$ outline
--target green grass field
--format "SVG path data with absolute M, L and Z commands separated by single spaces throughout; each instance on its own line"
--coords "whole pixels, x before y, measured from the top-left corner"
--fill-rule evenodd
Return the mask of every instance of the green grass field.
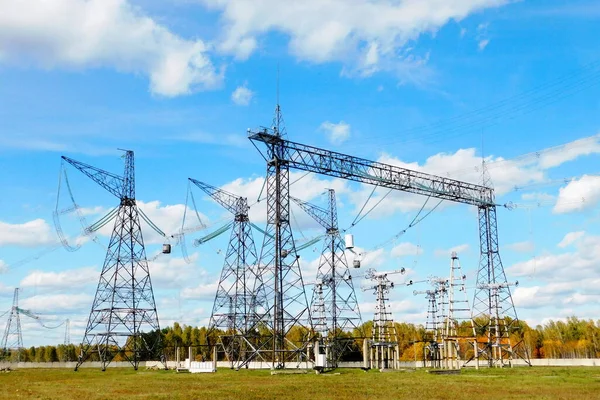
M 600 399 L 600 368 L 564 368 L 538 367 L 526 368 L 479 370 L 463 370 L 460 375 L 434 375 L 422 370 L 381 373 L 377 371 L 339 370 L 334 373 L 317 375 L 312 372 L 304 375 L 270 375 L 270 371 L 235 371 L 221 369 L 215 374 L 178 374 L 172 371 L 135 371 L 131 369 L 110 369 L 105 372 L 92 369 L 85 369 L 75 372 L 68 370 L 46 370 L 24 369 L 0 374 L 0 398 L 5 399 L 122 399 L 292 399 L 296 400 L 333 399 L 477 399 Z

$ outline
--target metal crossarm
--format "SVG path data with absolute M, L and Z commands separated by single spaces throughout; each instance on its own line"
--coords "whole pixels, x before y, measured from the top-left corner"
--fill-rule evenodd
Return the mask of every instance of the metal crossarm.
M 261 142 L 267 144 L 268 149 L 266 153 L 261 152 L 266 160 L 271 160 L 275 156 L 287 163 L 289 167 L 321 174 L 412 193 L 420 194 L 455 202 L 473 205 L 494 205 L 494 190 L 488 187 L 424 173 L 400 167 L 373 161 L 286 140 L 265 130 L 259 132 L 251 133 L 249 139 L 255 142 Z

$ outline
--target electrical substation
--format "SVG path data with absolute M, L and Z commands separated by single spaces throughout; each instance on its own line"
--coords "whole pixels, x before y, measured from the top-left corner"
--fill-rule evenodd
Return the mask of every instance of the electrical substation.
M 511 334 L 519 323 L 511 295 L 511 288 L 517 284 L 507 281 L 499 252 L 495 193 L 489 182 L 480 185 L 428 174 L 307 145 L 288 140 L 281 110 L 278 104 L 272 126 L 248 131 L 248 138 L 266 162 L 266 225 L 264 229 L 251 222 L 249 212 L 252 207 L 247 198 L 189 177 L 188 190 L 198 228 L 184 229 L 188 200 L 181 231 L 171 235 L 187 260 L 185 235 L 205 229 L 191 187 L 199 189 L 232 215 L 224 226 L 194 241 L 194 246 L 200 246 L 229 231 L 229 238 L 218 283 L 208 327 L 207 344 L 212 360 L 204 366 L 206 372 L 215 372 L 217 360 L 225 360 L 230 368 L 313 369 L 319 372 L 343 367 L 347 359 L 360 355 L 359 363 L 363 369 L 393 370 L 401 368 L 399 341 L 389 299 L 389 292 L 424 283 L 430 287 L 414 289 L 413 294 L 427 299 L 425 330 L 421 357 L 426 368 L 455 370 L 465 367 L 507 367 L 518 357 L 528 362 L 529 356 L 519 343 L 511 342 Z M 169 361 L 162 345 L 158 315 L 140 221 L 144 221 L 165 240 L 161 254 L 168 256 L 172 249 L 167 236 L 136 204 L 134 152 L 126 149 L 124 174 L 118 175 L 63 156 L 59 184 L 59 197 L 62 183 L 72 204 L 63 210 L 57 205 L 54 217 L 58 237 L 67 250 L 75 252 L 82 244 L 72 245 L 61 229 L 60 216 L 72 212 L 79 214 L 84 235 L 90 236 L 114 220 L 114 225 L 78 356 L 75 371 L 93 354 L 98 354 L 102 371 L 118 356 L 137 369 L 143 360 L 159 360 L 165 368 Z M 327 208 L 290 196 L 290 173 L 293 169 L 427 197 L 425 203 L 409 227 L 414 227 L 429 198 L 477 207 L 480 260 L 473 287 L 475 293 L 472 303 L 466 294 L 469 286 L 456 252 L 451 253 L 448 277 L 431 276 L 423 281 L 394 282 L 395 278 L 406 274 L 406 268 L 381 272 L 366 264 L 361 253 L 355 251 L 354 236 L 339 227 L 335 190 L 326 187 Z M 66 164 L 75 168 L 118 199 L 118 205 L 94 224 L 88 225 L 75 201 L 66 170 Z M 19 314 L 36 319 L 36 313 L 18 308 L 18 290 L 14 290 L 14 302 L 2 342 L 3 350 L 23 347 Z M 309 215 L 323 230 L 320 236 L 298 246 L 294 240 L 291 204 Z M 314 280 L 304 281 L 299 251 L 319 242 L 323 243 Z M 359 278 L 370 282 L 359 289 L 372 295 L 375 306 L 370 332 L 361 330 L 364 322 L 356 292 Z M 70 342 L 70 323 L 68 319 L 59 326 L 65 325 L 65 343 Z M 254 238 L 256 231 L 263 236 L 261 249 L 257 249 Z M 187 369 L 195 369 L 190 348 Z

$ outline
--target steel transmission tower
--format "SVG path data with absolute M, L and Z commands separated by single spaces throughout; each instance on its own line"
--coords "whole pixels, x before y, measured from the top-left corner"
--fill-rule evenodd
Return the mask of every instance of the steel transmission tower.
M 220 329 L 227 332 L 219 338 L 232 368 L 238 368 L 252 353 L 252 349 L 257 347 L 257 332 L 253 329 L 261 317 L 256 310 L 265 310 L 266 300 L 260 274 L 258 276 L 258 258 L 248 215 L 249 209 L 247 198 L 234 195 L 221 189 L 190 178 L 190 181 L 206 193 L 215 201 L 234 215 L 234 222 L 231 229 L 231 234 L 209 324 L 209 331 Z
M 68 345 L 71 343 L 70 332 L 70 321 L 68 318 L 65 322 L 65 330 L 64 345 Z
M 353 283 L 345 253 L 345 245 L 339 232 L 337 214 L 335 191 L 328 188 L 328 210 L 292 197 L 291 199 L 317 222 L 327 230 L 315 280 L 320 283 L 314 287 L 311 303 L 313 314 L 317 311 L 319 316 L 313 315 L 313 323 L 316 329 L 316 318 L 323 318 L 320 312 L 320 304 L 323 303 L 325 323 L 325 330 L 322 336 L 324 343 L 329 349 L 328 353 L 331 366 L 336 366 L 346 347 L 350 342 L 347 338 L 343 340 L 341 335 L 345 331 L 359 327 L 362 321 Z
M 473 315 L 477 327 L 483 331 L 491 330 L 494 337 L 507 337 L 508 335 L 495 331 L 494 312 L 491 307 L 494 301 L 494 294 L 486 285 L 500 285 L 498 301 L 501 307 L 498 314 L 506 322 L 504 330 L 508 333 L 516 327 L 517 317 L 499 253 L 495 193 L 493 188 L 488 185 L 480 185 L 428 174 L 307 145 L 290 141 L 275 132 L 265 128 L 258 132 L 250 132 L 249 139 L 256 145 L 268 149 L 262 154 L 270 164 L 285 165 L 286 171 L 292 168 L 410 193 L 418 194 L 449 201 L 472 205 L 478 207 L 481 258 L 473 307 Z M 491 360 L 493 356 L 491 352 L 487 350 L 483 353 Z M 502 358 L 511 357 L 507 351 L 502 351 Z
M 254 355 L 265 354 L 262 359 L 270 359 L 273 368 L 285 368 L 286 362 L 294 361 L 298 363 L 306 359 L 304 352 L 310 340 L 311 323 L 310 312 L 290 223 L 289 173 L 290 169 L 281 140 L 285 131 L 280 106 L 277 104 L 273 125 L 270 131 L 277 140 L 267 144 L 267 150 L 263 155 L 267 163 L 266 185 L 267 189 L 267 225 L 260 257 L 261 274 L 268 302 L 268 308 L 259 323 L 271 331 L 268 337 L 264 337 Z M 291 329 L 295 330 L 293 339 L 290 334 Z M 270 357 L 264 353 L 271 353 Z
M 75 371 L 85 361 L 92 351 L 98 351 L 103 371 L 117 353 L 121 355 L 137 370 L 142 353 L 154 356 L 160 344 L 160 328 L 140 223 L 140 214 L 147 220 L 137 206 L 135 196 L 134 151 L 126 151 L 124 176 L 120 176 L 63 156 L 62 159 L 73 166 L 120 200 L 114 226 L 82 344 L 82 350 Z M 142 333 L 154 331 L 156 336 L 146 338 Z
M 518 319 L 511 293 L 499 252 L 496 207 L 482 204 L 478 206 L 480 245 L 480 263 L 477 275 L 472 311 L 472 318 L 479 331 L 484 331 L 487 337 L 487 342 L 477 344 L 479 348 L 476 354 L 487 359 L 490 367 L 512 366 L 512 360 L 514 356 L 515 343 L 511 343 L 510 335 L 515 329 L 518 323 Z M 492 188 L 492 184 L 484 158 L 482 164 L 482 181 L 484 186 Z M 516 354 L 529 364 L 529 355 Z
M 17 350 L 17 361 L 20 361 L 21 350 L 23 347 L 23 343 L 18 301 L 18 296 L 19 288 L 15 288 L 13 298 L 13 303 L 2 340 L 2 347 L 3 355 L 7 356 L 9 350 Z
M 461 350 L 460 346 L 461 342 L 466 341 L 470 343 L 473 347 L 474 354 L 473 358 L 477 360 L 477 340 L 474 322 L 471 317 L 471 311 L 466 290 L 466 275 L 463 274 L 457 253 L 452 251 L 451 258 L 448 298 L 448 315 L 445 321 L 444 328 L 444 336 L 445 340 L 443 353 L 443 357 L 446 368 L 456 368 L 460 367 L 459 362 L 461 358 Z M 464 328 L 465 332 L 461 331 L 461 322 L 469 321 L 470 326 Z M 468 330 L 468 334 L 464 333 Z

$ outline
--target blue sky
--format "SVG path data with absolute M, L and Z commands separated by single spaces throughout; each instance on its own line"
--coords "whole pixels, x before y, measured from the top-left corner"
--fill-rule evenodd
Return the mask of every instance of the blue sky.
M 518 315 L 533 324 L 570 315 L 598 319 L 600 232 L 596 227 L 600 187 L 598 160 L 600 121 L 598 31 L 600 5 L 592 1 L 521 1 L 493 0 L 419 1 L 313 0 L 287 4 L 275 1 L 213 0 L 56 0 L 0 0 L 0 182 L 3 190 L 0 206 L 0 313 L 10 307 L 13 287 L 23 287 L 22 304 L 52 322 L 71 318 L 73 341 L 80 340 L 94 292 L 110 229 L 100 231 L 97 242 L 88 241 L 76 253 L 57 248 L 52 219 L 62 154 L 117 173 L 123 170 L 119 147 L 136 151 L 137 195 L 145 212 L 167 233 L 176 233 L 181 224 L 189 176 L 249 197 L 250 204 L 257 199 L 265 169 L 264 161 L 245 136 L 247 128 L 270 125 L 277 96 L 277 74 L 279 69 L 279 93 L 289 139 L 445 176 L 479 182 L 482 153 L 487 159 L 499 203 L 516 202 L 518 208 L 498 210 L 501 254 L 509 279 L 521 281 L 514 294 Z M 352 230 L 357 245 L 365 251 L 363 266 L 384 269 L 409 268 L 413 280 L 448 273 L 450 249 L 457 248 L 472 287 L 479 258 L 476 211 L 468 206 L 445 204 L 394 242 L 389 240 L 409 224 L 426 199 L 394 192 Z M 191 264 L 183 259 L 179 248 L 150 262 L 162 326 L 177 320 L 193 325 L 207 322 L 228 234 L 200 247 L 192 247 L 193 235 L 187 237 Z M 323 191 L 329 186 L 337 189 L 340 226 L 349 226 L 373 189 L 309 174 L 291 188 L 293 196 L 324 205 Z M 78 202 L 89 211 L 88 223 L 116 205 L 115 200 L 71 168 L 68 173 Z M 427 300 L 412 295 L 413 288 L 397 288 L 392 295 L 392 309 L 397 320 L 424 323 Z M 34 321 L 23 321 L 25 345 L 60 342 L 63 331 L 44 331 Z M 196 190 L 199 212 L 216 228 L 227 222 L 227 214 Z M 305 214 L 295 209 L 295 238 L 315 237 L 321 231 Z M 302 268 L 308 280 L 315 270 L 320 247 L 302 252 Z M 364 319 L 372 318 L 375 298 L 357 288 Z M 149 258 L 155 257 L 163 240 L 146 229 Z M 264 202 L 252 207 L 251 216 L 257 224 L 264 224 Z M 80 234 L 73 220 L 63 221 L 68 236 Z M 11 268 L 16 262 L 40 254 L 44 255 Z M 377 189 L 370 204 L 386 193 Z M 257 246 L 263 241 L 255 231 Z

